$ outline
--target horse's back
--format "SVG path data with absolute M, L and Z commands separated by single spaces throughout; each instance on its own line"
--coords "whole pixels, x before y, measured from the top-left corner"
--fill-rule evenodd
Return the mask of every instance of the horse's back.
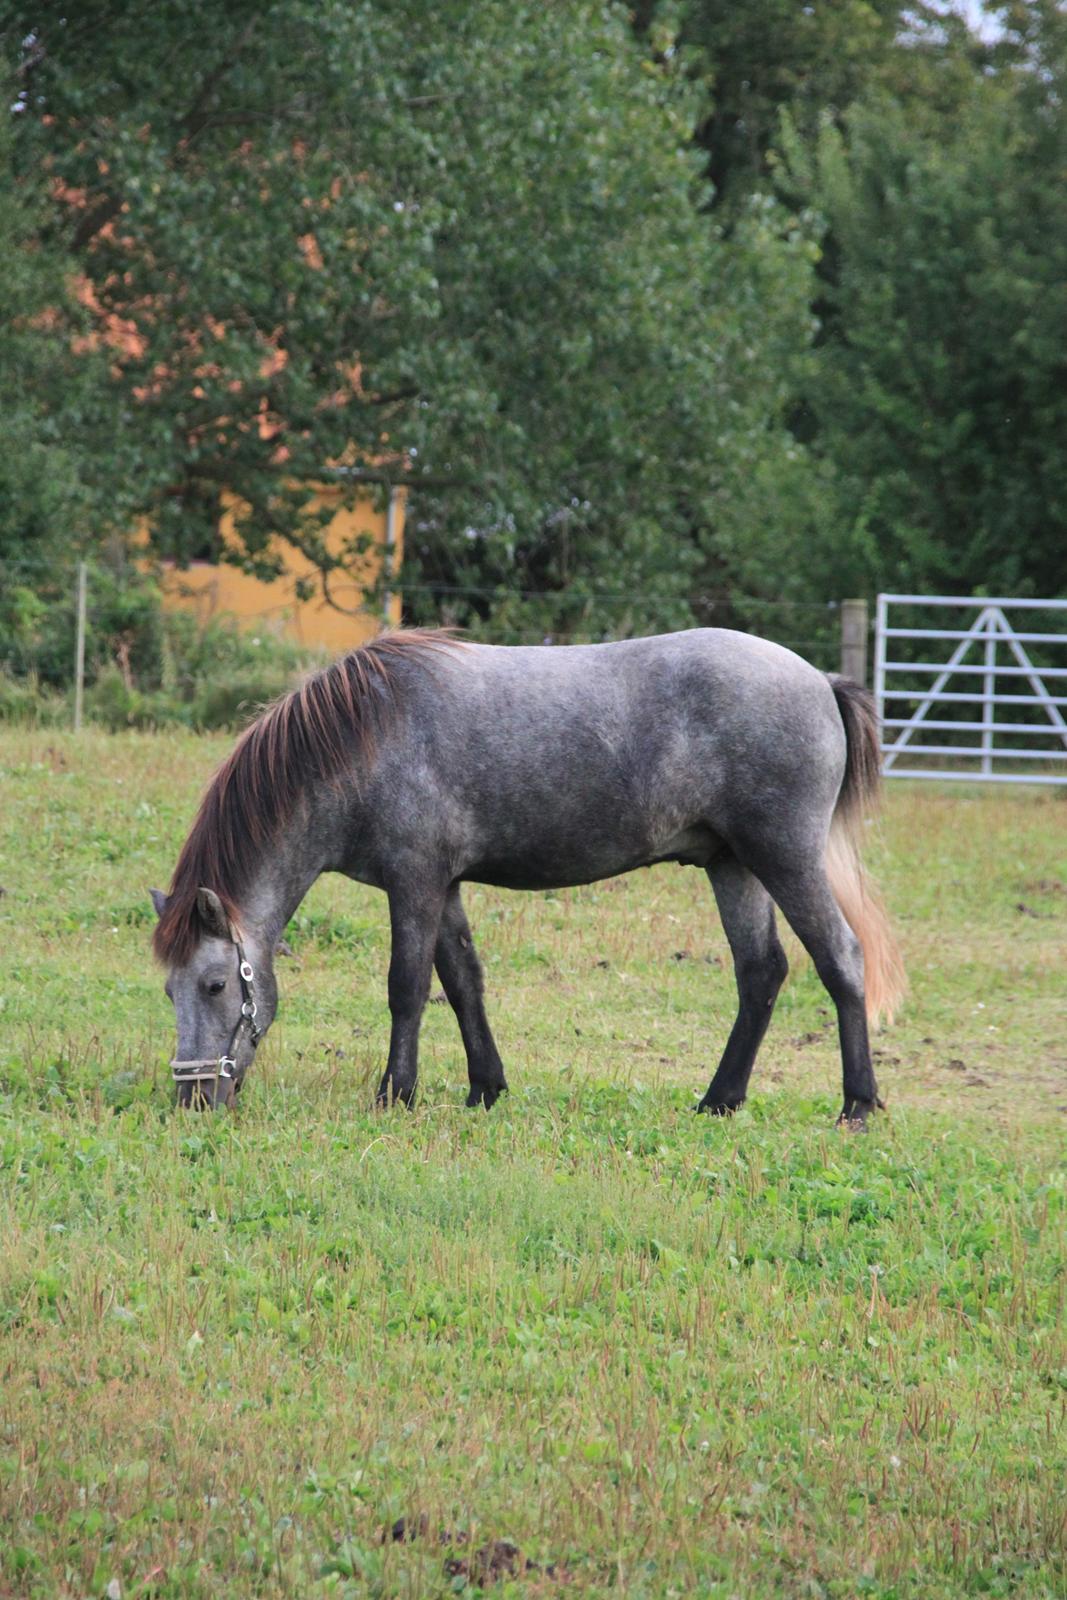
M 487 746 L 531 747 L 532 734 L 570 760 L 581 745 L 628 750 L 639 763 L 669 760 L 670 750 L 695 750 L 724 768 L 752 762 L 803 760 L 804 753 L 843 753 L 843 729 L 827 677 L 785 647 L 733 630 L 698 629 L 672 634 L 600 644 L 553 647 L 468 646 L 447 689 L 461 719 L 480 713 L 479 734 Z
M 458 646 L 444 663 L 410 684 L 402 739 L 390 756 L 383 748 L 386 825 L 393 833 L 424 829 L 428 819 L 459 872 L 522 885 L 586 881 L 658 859 L 708 856 L 742 828 L 759 830 L 828 816 L 844 770 L 844 732 L 825 676 L 782 646 L 728 630 L 708 629 L 604 644 L 561 647 Z

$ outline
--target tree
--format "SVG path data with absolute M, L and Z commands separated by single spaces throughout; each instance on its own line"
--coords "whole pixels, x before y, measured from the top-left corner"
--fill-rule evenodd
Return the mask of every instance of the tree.
M 571 0 L 550 7 L 485 0 L 393 4 L 174 0 L 79 10 L 41 0 L 9 10 L 4 42 L 33 34 L 32 83 L 16 128 L 16 168 L 22 175 L 47 162 L 55 201 L 51 231 L 77 259 L 97 343 L 112 367 L 109 512 L 117 526 L 147 516 L 158 550 L 185 557 L 213 537 L 223 485 L 241 498 L 243 559 L 269 571 L 268 538 L 279 530 L 328 564 L 304 487 L 334 462 L 403 479 L 413 487 L 411 593 L 428 586 L 572 590 L 583 616 L 582 586 L 657 593 L 684 620 L 677 596 L 718 562 L 716 543 L 761 471 L 770 475 L 789 444 L 779 421 L 788 364 L 807 339 L 808 243 L 757 208 L 732 241 L 705 226 L 686 86 L 642 57 L 622 12 Z
M 898 0 L 821 0 L 802 6 L 790 0 L 750 0 L 743 6 L 727 0 L 682 0 L 678 5 L 648 0 L 637 12 L 637 27 L 662 54 L 671 53 L 699 91 L 699 112 L 693 136 L 705 154 L 715 199 L 721 205 L 739 202 L 768 177 L 768 157 L 777 140 L 780 112 L 787 108 L 796 126 L 813 129 L 829 109 L 845 109 L 864 89 L 892 49 L 904 9 Z
M 0 338 L 0 392 L 4 395 L 0 432 L 0 665 L 30 661 L 48 612 L 48 599 L 70 584 L 56 566 L 88 540 L 95 513 L 90 449 L 77 447 L 91 440 L 108 377 L 101 363 L 75 349 L 84 332 L 84 317 L 70 290 L 71 263 L 48 231 L 49 200 L 40 174 L 17 177 L 11 158 L 16 132 L 10 120 L 0 119 Z
M 785 0 L 749 0 L 742 6 L 727 0 L 641 0 L 634 12 L 634 28 L 657 60 L 670 65 L 692 85 L 696 95 L 695 141 L 704 153 L 715 206 L 728 215 L 756 189 L 772 189 L 782 114 L 801 138 L 814 137 L 827 118 L 840 126 L 848 108 L 874 89 L 906 101 L 920 119 L 931 125 L 946 116 L 974 77 L 1014 47 L 981 39 L 946 0 L 817 0 L 801 5 Z M 1020 9 L 1019 0 L 1005 0 L 1004 10 Z
M 874 98 L 850 112 L 844 134 L 825 128 L 812 159 L 795 142 L 789 155 L 792 180 L 824 215 L 833 245 L 824 262 L 824 332 L 806 399 L 813 453 L 832 466 L 835 483 L 835 562 L 857 591 L 880 586 L 1055 595 L 1067 585 L 1067 466 L 1061 446 L 1067 425 L 1067 202 L 1062 185 L 1067 138 L 1060 108 L 1064 77 L 1017 68 L 975 81 L 953 124 L 931 135 L 894 102 Z
M 819 327 L 815 350 L 790 362 L 791 424 L 799 455 L 790 470 L 780 455 L 754 472 L 770 514 L 760 525 L 719 530 L 716 548 L 741 595 L 758 595 L 772 572 L 784 592 L 815 599 L 891 587 L 994 586 L 1056 593 L 1065 576 L 1063 465 L 1065 307 L 1062 294 L 1067 234 L 1063 186 L 1067 15 L 1055 0 L 1008 0 L 986 7 L 993 26 L 978 34 L 948 0 L 907 7 L 881 0 L 790 6 L 771 0 L 736 8 L 714 0 L 647 1 L 636 10 L 636 29 L 654 55 L 693 84 L 701 99 L 696 131 L 716 191 L 713 218 L 728 229 L 760 190 L 772 188 L 820 244 L 810 307 Z

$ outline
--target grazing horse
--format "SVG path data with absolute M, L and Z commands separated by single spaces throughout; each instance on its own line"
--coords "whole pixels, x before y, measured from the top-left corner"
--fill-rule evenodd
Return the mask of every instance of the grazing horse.
M 416 1091 L 418 1035 L 434 965 L 456 1015 L 469 1064 L 469 1106 L 491 1106 L 508 1085 L 483 1004 L 482 974 L 461 900 L 464 881 L 535 891 L 588 883 L 663 861 L 703 868 L 711 882 L 735 963 L 739 1010 L 716 1073 L 697 1109 L 725 1115 L 740 1105 L 788 965 L 774 926 L 776 902 L 809 953 L 837 1009 L 843 1070 L 843 1122 L 861 1124 L 880 1103 L 870 1058 L 867 1018 L 892 1009 L 903 990 L 902 972 L 884 913 L 859 864 L 859 822 L 880 781 L 877 724 L 870 696 L 853 683 L 825 675 L 777 644 L 733 631 L 709 629 L 588 646 L 500 647 L 461 642 L 441 632 L 395 632 L 356 649 L 274 704 L 247 729 L 207 789 L 166 895 L 152 891 L 158 917 L 153 940 L 176 1012 L 179 1051 L 172 1066 L 182 1104 L 229 1105 L 277 1008 L 272 955 L 287 923 L 320 873 L 334 871 L 386 891 L 392 930 L 387 994 L 393 1028 L 378 1102 L 411 1104 Z

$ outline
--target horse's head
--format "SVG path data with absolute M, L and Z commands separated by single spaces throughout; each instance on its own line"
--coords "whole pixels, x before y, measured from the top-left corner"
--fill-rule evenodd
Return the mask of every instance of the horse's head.
M 232 926 L 216 893 L 203 887 L 197 893 L 197 915 L 203 931 L 187 962 L 170 966 L 164 990 L 174 1005 L 177 1025 L 177 1051 L 171 1064 L 180 1106 L 230 1108 L 254 1056 L 257 1044 L 273 1019 L 277 1004 L 277 991 L 272 964 L 272 949 L 251 935 L 240 936 Z M 162 917 L 168 900 L 160 890 L 152 890 L 151 897 L 158 916 Z

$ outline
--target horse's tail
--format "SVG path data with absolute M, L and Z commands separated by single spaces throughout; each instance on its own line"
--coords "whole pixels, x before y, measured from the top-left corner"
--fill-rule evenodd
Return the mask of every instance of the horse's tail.
M 880 744 L 877 713 L 872 695 L 853 681 L 830 674 L 829 679 L 848 740 L 846 766 L 830 829 L 826 854 L 826 867 L 832 889 L 843 914 L 861 943 L 864 958 L 866 1008 L 872 1024 L 883 1015 L 891 1022 L 907 986 L 902 960 L 881 897 L 865 871 L 860 855 L 864 813 L 878 801 L 881 784 Z

